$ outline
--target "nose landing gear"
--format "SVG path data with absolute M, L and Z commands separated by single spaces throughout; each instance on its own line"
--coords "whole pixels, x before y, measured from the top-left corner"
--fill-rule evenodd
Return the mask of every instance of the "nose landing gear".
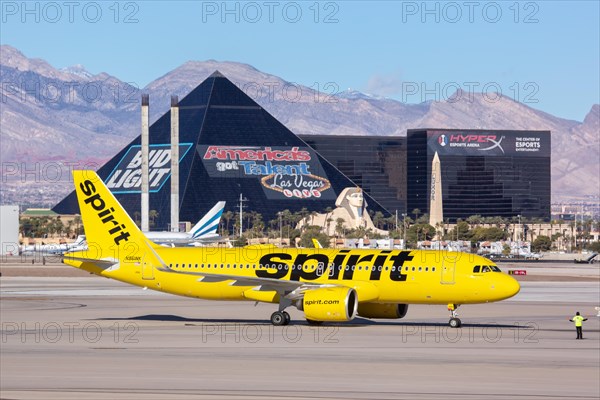
M 460 328 L 462 324 L 461 320 L 458 318 L 458 314 L 456 310 L 460 305 L 452 304 L 448 304 L 448 310 L 449 310 L 451 314 L 450 315 L 449 326 L 452 328 Z

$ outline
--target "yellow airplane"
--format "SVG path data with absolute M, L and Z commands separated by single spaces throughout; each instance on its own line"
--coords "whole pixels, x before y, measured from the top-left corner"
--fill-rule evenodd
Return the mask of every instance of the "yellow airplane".
M 88 250 L 66 253 L 62 262 L 98 275 L 146 288 L 182 296 L 219 300 L 245 300 L 275 303 L 280 305 L 270 318 L 273 325 L 287 325 L 291 319 L 285 308 L 295 306 L 302 311 L 309 323 L 348 321 L 358 316 L 369 318 L 401 318 L 406 315 L 408 304 L 426 304 L 447 305 L 451 312 L 450 327 L 461 327 L 461 321 L 457 317 L 456 308 L 462 304 L 486 303 L 510 298 L 521 290 L 518 282 L 503 272 L 490 260 L 476 255 L 444 251 L 333 249 L 285 249 L 272 246 L 248 246 L 241 248 L 169 248 L 150 243 L 95 172 L 89 171 L 73 171 L 74 182 L 88 245 Z

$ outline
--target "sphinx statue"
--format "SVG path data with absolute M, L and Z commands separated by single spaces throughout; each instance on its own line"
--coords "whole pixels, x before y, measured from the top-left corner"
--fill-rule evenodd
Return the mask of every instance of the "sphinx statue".
M 370 216 L 366 210 L 368 205 L 364 197 L 361 189 L 356 187 L 350 187 L 344 189 L 339 195 L 335 202 L 336 208 L 330 213 L 323 213 L 307 217 L 299 222 L 298 229 L 305 225 L 315 225 L 323 227 L 323 231 L 330 236 L 334 236 L 337 222 L 340 218 L 344 220 L 343 224 L 344 228 L 348 230 L 363 227 L 366 229 L 383 236 L 388 236 L 389 232 L 375 228 Z

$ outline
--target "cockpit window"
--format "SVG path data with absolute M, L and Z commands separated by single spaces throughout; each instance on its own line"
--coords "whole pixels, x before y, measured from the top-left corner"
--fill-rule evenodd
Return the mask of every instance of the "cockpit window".
M 479 266 L 479 265 L 473 267 L 473 273 L 478 273 L 497 272 L 501 272 L 500 268 L 495 265 L 487 265 Z

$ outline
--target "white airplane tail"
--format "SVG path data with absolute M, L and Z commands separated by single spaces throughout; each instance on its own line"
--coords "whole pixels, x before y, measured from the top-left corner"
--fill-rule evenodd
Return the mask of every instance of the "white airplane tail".
M 209 237 L 213 237 L 217 236 L 217 231 L 220 221 L 225 205 L 226 201 L 220 201 L 190 230 L 191 237 L 196 240 Z

